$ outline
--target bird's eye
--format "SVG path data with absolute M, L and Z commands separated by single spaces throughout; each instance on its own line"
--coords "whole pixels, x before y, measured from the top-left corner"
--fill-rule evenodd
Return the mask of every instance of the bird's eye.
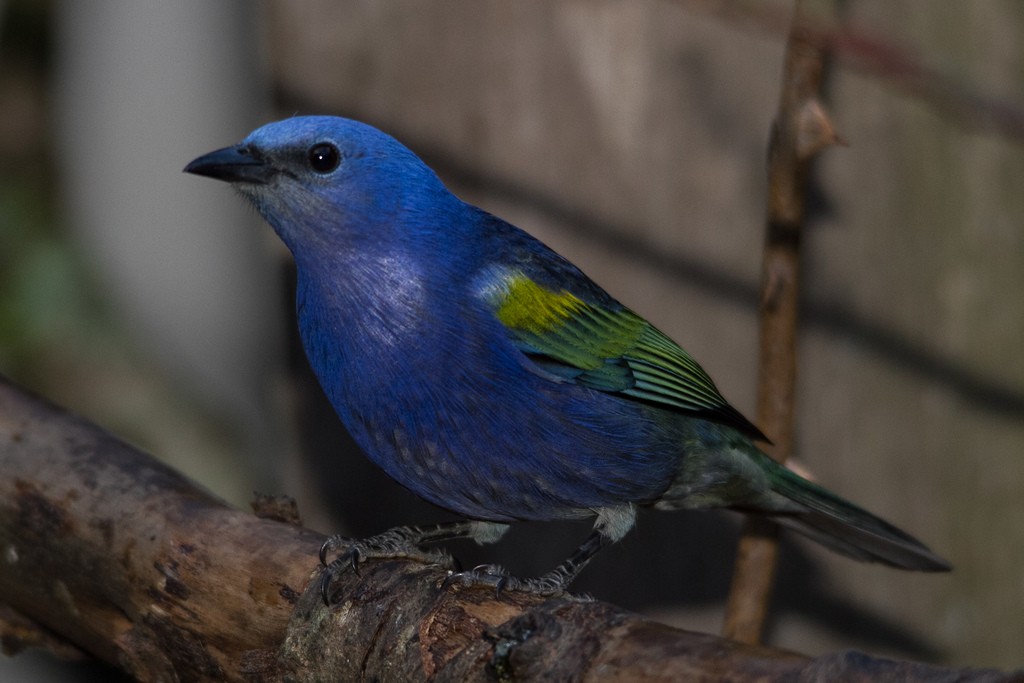
M 308 155 L 308 159 L 310 166 L 316 173 L 323 174 L 328 174 L 337 168 L 340 162 L 340 153 L 335 145 L 328 143 L 318 143 L 310 148 Z

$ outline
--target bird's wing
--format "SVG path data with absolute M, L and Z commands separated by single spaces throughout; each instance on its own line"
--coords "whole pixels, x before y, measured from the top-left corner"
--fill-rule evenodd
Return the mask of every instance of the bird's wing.
M 540 284 L 522 272 L 514 271 L 502 274 L 500 287 L 491 287 L 488 298 L 496 317 L 509 333 L 516 346 L 541 370 L 557 379 L 672 409 L 731 426 L 753 438 L 767 440 L 762 433 L 723 398 L 708 375 L 688 353 L 647 321 L 608 297 L 606 302 L 586 301 L 566 290 L 557 290 Z

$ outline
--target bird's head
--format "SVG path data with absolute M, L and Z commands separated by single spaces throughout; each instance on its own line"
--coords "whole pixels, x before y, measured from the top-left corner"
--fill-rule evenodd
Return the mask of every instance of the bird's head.
M 327 116 L 294 117 L 262 126 L 236 145 L 211 152 L 190 162 L 184 171 L 229 182 L 253 203 L 299 260 L 306 256 L 363 248 L 369 243 L 380 245 L 414 239 L 440 226 L 440 217 L 460 204 L 417 156 L 393 138 L 368 125 L 347 119 Z

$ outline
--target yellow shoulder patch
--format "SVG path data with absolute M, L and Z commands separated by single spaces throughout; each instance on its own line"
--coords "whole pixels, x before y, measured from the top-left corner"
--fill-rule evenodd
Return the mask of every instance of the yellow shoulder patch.
M 576 312 L 587 306 L 584 302 L 567 291 L 553 292 L 539 285 L 521 274 L 515 274 L 506 281 L 507 293 L 503 298 L 496 312 L 498 319 L 508 328 L 536 334 L 542 334 L 548 332 L 562 323 Z

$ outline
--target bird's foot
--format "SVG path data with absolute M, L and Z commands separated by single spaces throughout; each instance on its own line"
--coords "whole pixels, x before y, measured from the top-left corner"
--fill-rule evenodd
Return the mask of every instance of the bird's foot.
M 325 604 L 330 605 L 330 588 L 336 578 L 349 569 L 358 573 L 360 564 L 373 559 L 407 559 L 423 563 L 452 567 L 452 557 L 442 550 L 428 551 L 419 548 L 419 544 L 446 539 L 453 528 L 449 525 L 437 525 L 430 527 L 397 527 L 365 539 L 353 539 L 340 535 L 331 536 L 322 545 L 319 554 L 320 562 L 325 567 L 320 577 L 320 592 Z M 328 562 L 328 556 L 337 551 L 342 551 L 336 558 Z
M 442 587 L 447 588 L 453 585 L 468 586 L 485 586 L 494 588 L 497 598 L 505 591 L 516 591 L 530 593 L 546 597 L 554 597 L 567 594 L 568 586 L 588 563 L 595 553 L 611 541 L 599 530 L 594 530 L 573 554 L 557 567 L 543 575 L 535 578 L 522 579 L 511 576 L 502 567 L 495 565 L 481 565 L 469 571 L 450 573 Z M 583 600 L 590 600 L 589 596 L 577 596 Z
M 494 589 L 496 598 L 506 591 L 524 592 L 547 597 L 556 597 L 564 594 L 569 583 L 563 573 L 557 569 L 539 577 L 522 579 L 509 575 L 506 569 L 497 565 L 480 565 L 471 570 L 450 573 L 443 583 L 445 589 L 455 585 L 466 587 L 482 586 Z

